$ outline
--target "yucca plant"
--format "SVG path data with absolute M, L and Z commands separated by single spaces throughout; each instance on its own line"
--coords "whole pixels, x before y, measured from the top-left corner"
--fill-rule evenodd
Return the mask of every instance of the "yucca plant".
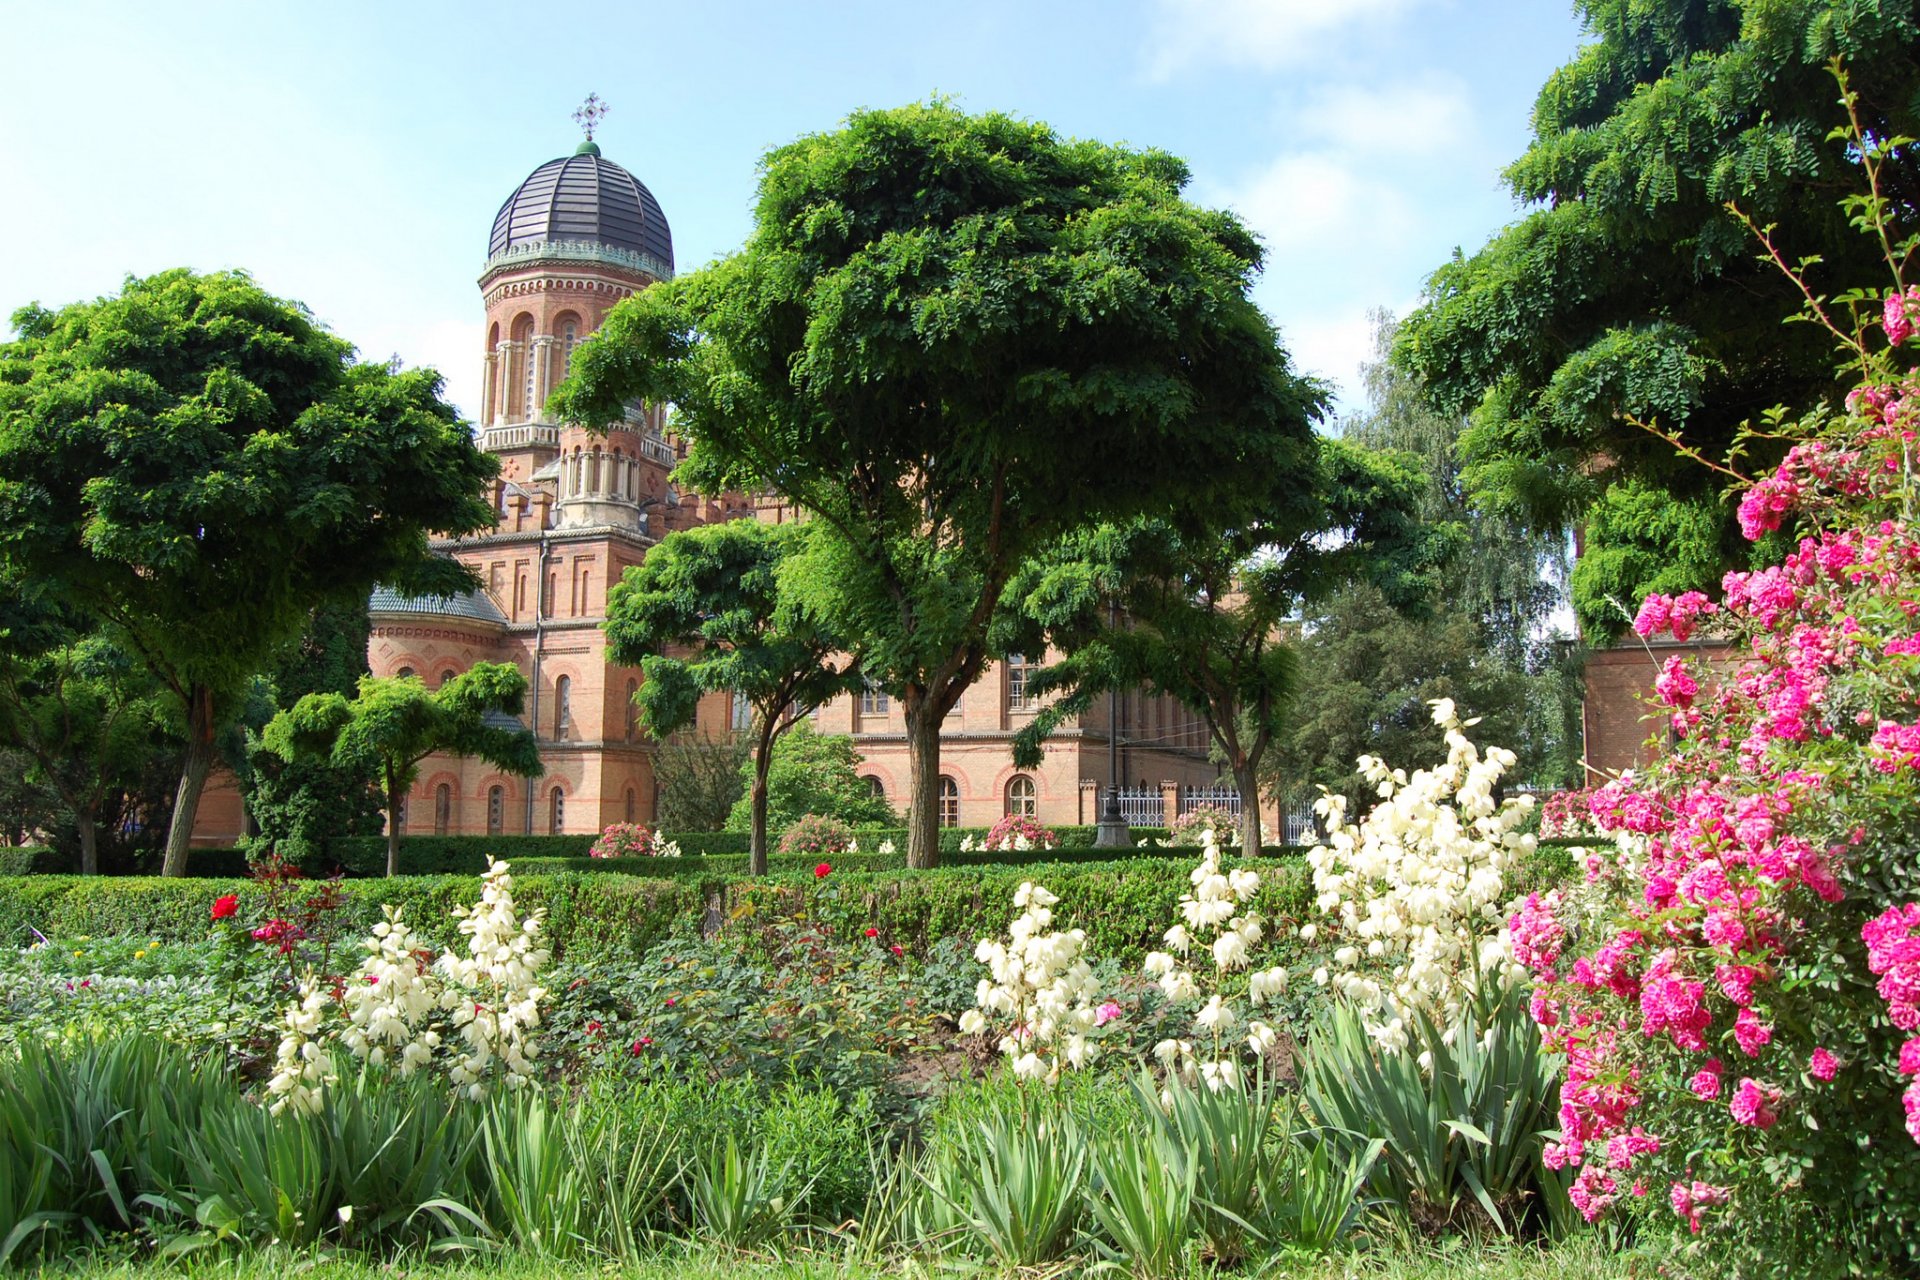
M 1122 1131 L 1099 1142 L 1094 1159 L 1097 1187 L 1089 1205 L 1099 1231 L 1094 1237 L 1095 1249 L 1138 1280 L 1160 1280 L 1185 1272 L 1187 1247 L 1194 1234 L 1196 1167 L 1198 1163 L 1193 1148 L 1178 1141 L 1163 1127 L 1141 1132 Z
M 1351 1234 L 1367 1204 L 1363 1194 L 1370 1171 L 1386 1144 L 1377 1138 L 1356 1149 L 1338 1148 L 1333 1142 L 1304 1140 L 1306 1135 L 1289 1134 L 1279 1145 L 1277 1157 L 1270 1162 L 1262 1177 L 1259 1240 L 1270 1248 L 1296 1248 L 1320 1253 L 1341 1245 Z
M 1031 1087 L 993 1098 L 971 1131 L 964 1131 L 929 1157 L 928 1186 L 946 1202 L 964 1229 L 959 1238 L 983 1250 L 1004 1268 L 1030 1267 L 1058 1261 L 1070 1252 L 1080 1218 L 1089 1164 L 1084 1136 L 1068 1111 L 1043 1088 Z
M 694 1160 L 684 1174 L 684 1185 L 692 1212 L 692 1224 L 700 1240 L 717 1242 L 739 1250 L 767 1245 L 788 1226 L 794 1205 L 803 1195 L 782 1195 L 791 1170 L 773 1164 L 765 1150 L 757 1147 L 743 1152 L 736 1138 L 729 1133 L 724 1140 Z
M 1234 1265 L 1246 1255 L 1248 1234 L 1259 1215 L 1262 1181 L 1271 1162 L 1267 1143 L 1274 1120 L 1275 1090 L 1263 1078 L 1247 1082 L 1243 1087 L 1194 1088 L 1175 1076 L 1159 1087 L 1150 1075 L 1140 1077 L 1134 1088 L 1153 1129 L 1179 1148 L 1192 1151 L 1194 1182 L 1191 1213 L 1208 1257 L 1219 1265 Z
M 662 1120 L 631 1121 L 617 1111 L 585 1112 L 576 1110 L 570 1113 L 567 1135 L 569 1155 L 586 1188 L 582 1230 L 592 1250 L 629 1263 L 638 1259 L 653 1235 L 680 1169 L 674 1159 L 675 1141 Z
M 487 1229 L 479 1208 L 483 1203 L 475 1176 L 482 1161 L 482 1137 L 475 1107 L 450 1104 L 443 1084 L 423 1075 L 400 1081 L 378 1071 L 356 1070 L 344 1061 L 337 1068 L 340 1083 L 328 1091 L 326 1108 L 318 1120 L 327 1167 L 344 1209 L 338 1233 L 349 1242 L 361 1245 L 417 1243 L 430 1235 L 467 1244 Z
M 203 1110 L 197 1130 L 174 1133 L 184 1177 L 143 1200 L 146 1205 L 190 1217 L 202 1230 L 173 1238 L 171 1252 L 225 1239 L 272 1240 L 295 1246 L 310 1244 L 338 1222 L 339 1195 L 327 1168 L 320 1125 L 293 1113 L 274 1115 L 234 1094 L 226 1101 Z
M 1302 1094 L 1325 1139 L 1347 1160 L 1377 1138 L 1386 1144 L 1369 1177 L 1369 1190 L 1405 1210 L 1416 1224 L 1436 1230 L 1478 1210 L 1496 1231 L 1516 1232 L 1539 1194 L 1543 1135 L 1554 1127 L 1558 1083 L 1553 1063 L 1540 1050 L 1538 1034 L 1519 989 L 1499 986 L 1468 1005 L 1446 1028 L 1419 1009 L 1403 1013 L 1412 1030 L 1411 1044 L 1402 1052 L 1383 1052 L 1368 1035 L 1356 1010 L 1337 1002 L 1316 1026 L 1300 1064 Z
M 536 1091 L 526 1090 L 486 1098 L 480 1122 L 483 1156 L 482 1175 L 485 1191 L 484 1219 L 496 1235 L 520 1251 L 551 1256 L 570 1256 L 581 1251 L 585 1243 L 587 1185 L 566 1134 L 566 1116 Z

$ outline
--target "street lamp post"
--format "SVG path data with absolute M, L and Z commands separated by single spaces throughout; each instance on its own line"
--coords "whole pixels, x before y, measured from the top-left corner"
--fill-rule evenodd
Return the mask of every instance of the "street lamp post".
M 1118 797 L 1119 781 L 1119 699 L 1117 689 L 1110 689 L 1108 739 L 1109 772 L 1108 785 L 1096 828 L 1094 846 L 1105 848 L 1128 847 L 1131 843 L 1128 824 L 1121 811 Z M 1117 627 L 1117 601 L 1110 601 L 1110 629 Z

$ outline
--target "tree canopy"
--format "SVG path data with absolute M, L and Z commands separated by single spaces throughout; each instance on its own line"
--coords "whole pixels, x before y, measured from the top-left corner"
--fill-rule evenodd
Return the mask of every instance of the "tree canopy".
M 267 294 L 244 273 L 173 271 L 128 280 L 119 295 L 51 310 L 33 305 L 14 314 L 17 339 L 0 346 L 0 499 L 10 516 L 0 528 L 0 575 L 41 584 L 105 627 L 151 671 L 179 710 L 188 741 L 163 871 L 183 875 L 189 836 L 219 730 L 233 719 L 251 679 L 300 634 L 318 603 L 361 601 L 376 582 L 419 591 L 452 591 L 469 585 L 464 568 L 429 553 L 428 533 L 462 534 L 490 526 L 484 490 L 496 467 L 443 400 L 437 374 L 356 361 L 350 344 L 324 330 L 302 306 Z
M 791 711 L 810 708 L 862 684 L 843 639 L 781 589 L 782 570 L 817 535 L 815 525 L 770 525 L 745 518 L 671 533 L 652 549 L 640 565 L 629 567 L 610 593 L 605 628 L 613 661 L 641 667 L 644 678 L 637 696 L 643 728 L 661 739 L 694 725 L 700 697 L 715 692 L 746 699 L 754 709 L 748 795 L 751 875 L 766 874 L 768 773 L 774 740 L 792 724 Z
M 776 494 L 825 528 L 794 570 L 817 617 L 858 642 L 864 672 L 901 702 L 911 750 L 909 864 L 936 863 L 939 724 L 994 654 L 989 637 L 1013 576 L 1027 556 L 1087 523 L 1160 513 L 1178 524 L 1233 519 L 1246 508 L 1239 484 L 1248 475 L 1293 477 L 1311 468 L 1320 389 L 1292 373 L 1271 325 L 1247 295 L 1262 252 L 1237 217 L 1185 202 L 1186 166 L 1165 153 L 1062 138 L 1044 125 L 1000 114 L 972 116 L 938 102 L 852 114 L 841 128 L 780 147 L 764 158 L 753 230 L 739 252 L 624 301 L 582 351 L 558 400 L 567 416 L 590 425 L 614 420 L 633 397 L 676 406 L 676 426 L 692 443 L 680 480 L 704 491 L 739 489 Z
M 1054 555 L 1037 560 L 1018 586 L 1026 611 L 1061 657 L 1030 679 L 1035 694 L 1058 694 L 1016 738 L 1015 763 L 1036 768 L 1043 741 L 1068 716 L 1085 712 L 1102 692 L 1139 687 L 1175 698 L 1204 719 L 1216 753 L 1241 789 L 1243 852 L 1256 856 L 1262 840 L 1258 780 L 1266 753 L 1288 726 L 1298 672 L 1294 648 L 1300 610 L 1349 582 L 1375 582 L 1398 598 L 1421 599 L 1435 587 L 1432 574 L 1452 535 L 1449 529 L 1422 526 L 1413 518 L 1423 482 L 1410 456 L 1375 453 L 1330 437 L 1320 442 L 1308 501 L 1283 502 L 1277 493 L 1263 516 L 1224 533 L 1184 533 L 1156 519 L 1098 528 L 1066 538 Z
M 770 829 L 783 831 L 803 816 L 811 814 L 835 818 L 857 828 L 894 825 L 899 819 L 884 796 L 875 795 L 858 771 L 863 759 L 850 736 L 818 733 L 804 717 L 774 742 L 766 782 L 767 798 L 765 821 Z M 743 795 L 726 819 L 726 830 L 752 829 L 753 811 L 749 798 Z M 741 773 L 749 786 L 753 781 L 752 765 L 743 764 Z
M 353 700 L 335 692 L 309 694 L 273 718 L 261 733 L 266 746 L 287 761 L 319 760 L 345 772 L 378 776 L 388 813 L 388 876 L 397 875 L 400 840 L 399 810 L 417 775 L 420 762 L 432 754 L 477 757 L 512 775 L 536 777 L 542 769 L 533 733 L 519 725 L 498 723 L 493 717 L 519 715 L 527 686 L 525 676 L 511 664 L 482 662 L 429 691 L 419 677 L 361 678 Z
M 1828 338 L 1811 325 L 1782 326 L 1803 300 L 1730 203 L 1794 259 L 1817 254 L 1813 285 L 1832 292 L 1886 276 L 1877 244 L 1850 228 L 1840 199 L 1855 188 L 1847 140 L 1833 132 L 1848 122 L 1828 60 L 1843 59 L 1868 137 L 1920 135 L 1920 22 L 1908 0 L 1576 0 L 1593 41 L 1545 83 L 1533 108 L 1533 142 L 1504 176 L 1527 213 L 1472 255 L 1457 255 L 1428 281 L 1425 304 L 1404 322 L 1395 355 L 1418 374 L 1443 414 L 1472 416 L 1462 443 L 1470 488 L 1536 526 L 1565 528 L 1612 482 L 1634 478 L 1684 504 L 1708 495 L 1714 477 L 1628 417 L 1681 433 L 1691 448 L 1717 459 L 1733 444 L 1739 426 L 1779 404 L 1801 409 L 1836 400 L 1842 389 Z M 1920 171 L 1910 161 L 1886 166 L 1886 191 L 1898 227 L 1920 227 Z

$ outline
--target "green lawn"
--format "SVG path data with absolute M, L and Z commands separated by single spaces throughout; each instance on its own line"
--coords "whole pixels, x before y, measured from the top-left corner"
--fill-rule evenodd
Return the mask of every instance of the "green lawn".
M 316 1280 L 562 1280 L 585 1276 L 617 1277 L 621 1280 L 705 1280 L 722 1277 L 752 1280 L 850 1280 L 872 1276 L 921 1276 L 941 1265 L 925 1258 L 880 1269 L 850 1264 L 838 1255 L 795 1253 L 781 1260 L 730 1255 L 708 1250 L 670 1251 L 638 1264 L 553 1260 L 516 1256 L 448 1262 L 419 1260 L 377 1261 L 351 1256 L 266 1250 L 235 1257 L 197 1256 L 169 1263 L 106 1253 L 21 1274 L 118 1280 L 174 1275 L 219 1280 L 277 1280 L 281 1277 L 311 1277 Z M 1613 1280 L 1630 1275 L 1630 1257 L 1612 1252 L 1598 1236 L 1547 1248 L 1453 1241 L 1442 1249 L 1402 1245 L 1318 1258 L 1277 1259 L 1242 1273 L 1250 1277 L 1298 1277 L 1302 1280 Z M 1209 1280 L 1222 1274 L 1196 1260 L 1190 1269 L 1192 1280 Z M 957 1259 L 954 1270 L 976 1270 Z

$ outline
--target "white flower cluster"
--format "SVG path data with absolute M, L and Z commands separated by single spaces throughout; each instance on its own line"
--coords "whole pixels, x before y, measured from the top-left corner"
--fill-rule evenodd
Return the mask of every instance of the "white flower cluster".
M 889 856 L 895 853 L 896 849 L 893 841 L 889 838 L 882 841 L 878 847 L 877 852 L 883 856 Z
M 326 1050 L 317 1037 L 330 997 L 310 974 L 300 983 L 297 999 L 285 1008 L 273 1075 L 268 1086 L 269 1110 L 277 1115 L 290 1108 L 297 1113 L 316 1114 L 320 1111 L 325 1089 L 336 1082 Z
M 1517 757 L 1505 748 L 1491 747 L 1482 755 L 1466 735 L 1451 698 L 1433 702 L 1433 721 L 1444 729 L 1448 755 L 1444 764 L 1409 775 L 1367 755 L 1359 758 L 1360 771 L 1376 788 L 1380 801 L 1356 828 L 1346 822 L 1344 798 L 1325 794 L 1314 806 L 1326 823 L 1327 837 L 1309 850 L 1318 909 L 1337 918 L 1333 972 L 1323 967 L 1313 974 L 1317 983 L 1330 984 L 1359 1009 L 1371 1035 L 1385 1050 L 1398 1052 L 1410 1042 L 1403 1011 L 1422 1007 L 1446 1026 L 1481 980 L 1501 979 L 1515 971 L 1502 911 L 1507 873 L 1517 859 L 1532 853 L 1536 838 L 1521 831 L 1534 802 L 1528 795 L 1495 802 L 1494 789 Z M 1315 926 L 1307 925 L 1301 935 L 1311 939 Z
M 378 1067 L 386 1062 L 390 1048 L 397 1052 L 399 1074 L 408 1075 L 431 1061 L 441 1042 L 438 1033 L 424 1024 L 441 1003 L 441 990 L 430 974 L 431 950 L 415 935 L 395 908 L 383 907 L 385 919 L 376 925 L 365 945 L 370 953 L 347 981 L 342 1000 L 348 1024 L 339 1037 L 355 1055 Z
M 461 1052 L 445 1064 L 450 1081 L 470 1098 L 481 1098 L 489 1077 L 496 1074 L 512 1089 L 530 1081 L 538 1047 L 528 1034 L 541 1024 L 540 1003 L 547 993 L 536 979 L 551 957 L 540 941 L 544 909 L 521 921 L 514 904 L 508 864 L 490 859 L 479 904 L 453 910 L 468 941 L 465 955 L 450 951 L 437 958 L 390 906 L 364 946 L 369 954 L 344 982 L 337 1003 L 346 1024 L 330 1035 L 374 1067 L 394 1062 L 403 1076 L 439 1061 L 442 1046 L 458 1040 Z M 300 985 L 299 998 L 284 1011 L 275 1072 L 268 1087 L 272 1110 L 319 1111 L 325 1087 L 332 1083 L 325 1043 L 329 1036 L 326 1013 L 337 1002 L 310 973 Z
M 450 1069 L 450 1079 L 476 1099 L 484 1095 L 484 1080 L 497 1062 L 509 1088 L 519 1088 L 530 1080 L 537 1046 L 526 1034 L 540 1025 L 539 1002 L 547 993 L 535 980 L 551 956 L 540 940 L 545 912 L 537 909 L 523 923 L 517 915 L 507 863 L 490 859 L 480 903 L 471 909 L 455 908 L 459 931 L 468 938 L 468 954 L 445 953 L 435 965 L 450 984 L 441 1001 L 469 1052 Z
M 1201 832 L 1201 860 L 1189 876 L 1193 888 L 1179 901 L 1183 920 L 1163 935 L 1171 951 L 1150 953 L 1144 967 L 1172 1003 L 1206 999 L 1195 1018 L 1195 1039 L 1164 1039 L 1154 1048 L 1155 1057 L 1170 1071 L 1177 1071 L 1190 1082 L 1198 1078 L 1214 1090 L 1241 1082 L 1237 1028 L 1245 1024 L 1245 1044 L 1256 1056 L 1268 1052 L 1277 1036 L 1270 1024 L 1253 1017 L 1243 1017 L 1218 986 L 1209 994 L 1188 961 L 1196 949 L 1211 955 L 1215 976 L 1252 968 L 1252 950 L 1265 934 L 1264 922 L 1256 912 L 1242 910 L 1259 891 L 1259 873 L 1243 868 L 1224 871 L 1216 834 L 1210 828 Z M 1285 967 L 1275 966 L 1250 974 L 1247 999 L 1255 1008 L 1285 992 L 1288 976 Z
M 1010 924 L 1008 942 L 981 938 L 974 957 L 988 967 L 991 976 L 978 982 L 975 1008 L 965 1012 L 959 1021 L 962 1032 L 975 1035 L 987 1029 L 989 1015 L 1012 1025 L 998 1043 L 1018 1077 L 1056 1079 L 1063 1067 L 1082 1068 L 1098 1056 L 1098 1044 L 1086 1036 L 1098 1023 L 1096 1004 L 1100 993 L 1085 954 L 1085 931 L 1053 932 L 1051 909 L 1058 899 L 1043 887 L 1023 881 L 1013 899 L 1019 913 Z

